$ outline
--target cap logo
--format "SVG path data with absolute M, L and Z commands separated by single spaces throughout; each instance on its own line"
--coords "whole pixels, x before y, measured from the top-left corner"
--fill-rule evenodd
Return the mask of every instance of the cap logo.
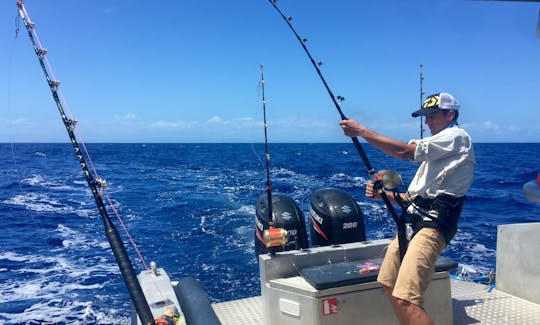
M 440 101 L 440 94 L 436 94 L 438 95 L 429 96 L 431 97 L 426 98 L 423 104 L 422 108 L 426 108 L 439 107 Z

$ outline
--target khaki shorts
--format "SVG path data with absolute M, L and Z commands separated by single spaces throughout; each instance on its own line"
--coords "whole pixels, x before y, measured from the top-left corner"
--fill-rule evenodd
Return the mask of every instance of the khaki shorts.
M 397 298 L 404 300 L 419 306 L 423 306 L 423 294 L 427 288 L 432 278 L 434 271 L 437 258 L 446 245 L 444 237 L 440 232 L 432 228 L 422 228 L 413 238 L 409 243 L 407 251 L 400 268 L 400 258 L 397 238 L 392 241 L 389 245 L 377 280 L 382 284 L 393 289 L 392 295 Z

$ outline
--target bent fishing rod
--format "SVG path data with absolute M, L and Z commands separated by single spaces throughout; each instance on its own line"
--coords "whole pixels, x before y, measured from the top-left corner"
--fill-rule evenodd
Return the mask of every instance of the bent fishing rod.
M 155 324 L 154 319 L 139 282 L 122 240 L 116 228 L 112 222 L 108 214 L 102 198 L 102 195 L 106 185 L 105 180 L 93 178 L 89 170 L 85 158 L 82 153 L 74 132 L 76 121 L 67 117 L 59 97 L 58 90 L 60 82 L 52 79 L 49 69 L 45 63 L 47 50 L 36 43 L 39 39 L 35 30 L 35 24 L 31 20 L 25 8 L 22 0 L 17 0 L 17 5 L 18 13 L 23 22 L 28 34 L 33 47 L 43 71 L 59 113 L 61 117 L 86 180 L 95 200 L 97 207 L 102 219 L 107 237 L 122 275 L 142 324 Z
M 374 187 L 380 195 L 384 203 L 397 226 L 398 237 L 401 259 L 403 259 L 407 248 L 408 242 L 406 238 L 406 231 L 404 217 L 397 214 L 392 204 L 384 191 L 384 187 L 383 183 L 384 173 L 377 173 L 371 165 L 367 156 L 362 146 L 357 137 L 351 137 L 353 143 L 367 169 L 368 173 L 374 182 Z M 301 38 L 292 24 L 292 17 L 286 17 L 276 4 L 278 0 L 268 0 L 274 8 L 287 24 L 308 57 L 316 72 L 323 84 L 342 120 L 346 120 L 348 119 L 342 110 L 337 100 L 319 68 L 320 62 L 316 63 L 306 45 L 307 39 L 305 38 Z M 342 99 L 344 98 L 338 95 L 338 99 Z

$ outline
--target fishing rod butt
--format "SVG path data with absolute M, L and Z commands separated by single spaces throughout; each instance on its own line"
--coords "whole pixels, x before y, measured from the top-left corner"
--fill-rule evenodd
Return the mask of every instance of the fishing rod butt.
M 118 265 L 134 306 L 140 319 L 142 324 L 155 324 L 153 315 L 141 287 L 136 274 L 121 238 L 116 228 L 113 226 L 106 230 L 106 235 L 114 255 L 116 261 Z

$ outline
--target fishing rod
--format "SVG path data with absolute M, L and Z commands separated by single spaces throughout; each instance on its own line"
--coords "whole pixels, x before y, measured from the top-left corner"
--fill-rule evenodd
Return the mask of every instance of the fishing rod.
M 74 133 L 76 124 L 76 120 L 71 119 L 66 116 L 62 103 L 59 98 L 58 89 L 60 82 L 52 79 L 45 61 L 47 50 L 37 45 L 36 39 L 39 39 L 35 30 L 35 24 L 31 20 L 27 12 L 22 0 L 17 0 L 17 5 L 18 13 L 24 24 L 50 89 L 60 115 L 74 149 L 76 155 L 84 174 L 86 180 L 91 190 L 104 225 L 106 234 L 117 263 L 129 292 L 133 303 L 138 314 L 142 324 L 155 324 L 154 319 L 139 282 L 122 240 L 116 228 L 112 222 L 108 214 L 102 198 L 103 192 L 106 186 L 106 182 L 100 178 L 96 179 L 91 174 Z
M 424 78 L 423 73 L 423 64 L 420 64 L 420 107 L 422 107 L 423 103 L 423 95 L 425 94 L 423 90 L 423 82 Z M 424 130 L 423 123 L 423 117 L 421 114 L 420 119 L 420 136 L 422 140 L 423 138 L 423 133 L 425 129 Z
M 406 233 L 404 217 L 397 214 L 392 204 L 384 191 L 384 185 L 391 185 L 390 182 L 383 182 L 384 178 L 393 179 L 394 175 L 390 177 L 385 177 L 383 170 L 377 173 L 372 166 L 362 146 L 357 137 L 351 137 L 353 143 L 367 169 L 368 173 L 374 182 L 374 187 L 380 195 L 384 203 L 397 226 L 400 255 L 402 260 L 406 252 L 408 242 L 406 238 Z M 276 4 L 278 0 L 268 0 L 270 3 L 286 23 L 302 47 L 316 71 L 342 120 L 349 120 L 343 112 L 337 100 L 344 100 L 342 96 L 335 97 L 319 68 L 322 63 L 316 63 L 306 45 L 307 39 L 305 38 L 301 38 L 294 27 L 291 23 L 293 17 L 286 17 Z M 396 184 L 392 187 L 395 188 L 400 184 Z
M 261 63 L 260 67 L 261 73 L 261 80 L 262 102 L 263 111 L 264 129 L 265 150 L 266 172 L 266 186 L 267 198 L 269 214 L 269 220 L 272 220 L 272 207 L 271 192 L 272 190 L 270 178 L 270 156 L 268 146 L 267 126 L 266 111 L 265 89 L 264 84 L 264 67 Z
M 264 83 L 264 67 L 261 63 L 260 67 L 261 73 L 262 106 L 263 108 L 264 130 L 265 147 L 266 173 L 266 181 L 267 203 L 268 218 L 269 228 L 263 231 L 263 239 L 266 247 L 269 248 L 286 245 L 288 240 L 286 230 L 282 228 L 274 228 L 274 222 L 272 204 L 272 188 L 270 178 L 270 156 L 268 146 L 267 126 L 266 111 L 266 104 Z M 271 254 L 275 252 L 270 249 Z

